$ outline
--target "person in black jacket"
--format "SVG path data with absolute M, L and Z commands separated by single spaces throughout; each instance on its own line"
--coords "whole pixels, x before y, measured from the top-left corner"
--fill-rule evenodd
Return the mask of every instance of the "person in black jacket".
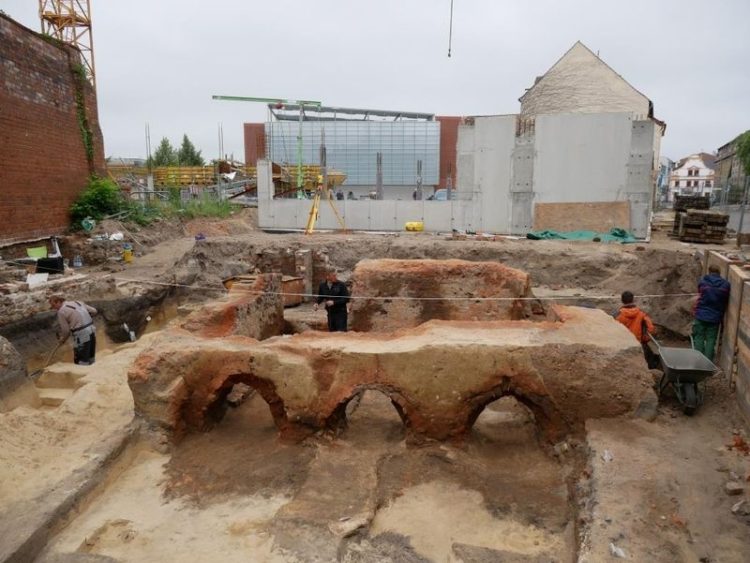
M 339 331 L 347 331 L 347 323 L 348 319 L 347 308 L 349 293 L 345 284 L 337 279 L 337 272 L 331 269 L 326 275 L 326 279 L 319 285 L 314 310 L 318 309 L 319 304 L 324 303 L 328 317 L 328 327 L 330 332 Z

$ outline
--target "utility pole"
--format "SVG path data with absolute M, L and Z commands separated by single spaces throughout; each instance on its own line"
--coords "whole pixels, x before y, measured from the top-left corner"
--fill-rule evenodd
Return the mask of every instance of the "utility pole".
M 325 142 L 325 130 L 321 129 L 320 160 L 320 170 L 322 177 L 323 181 L 323 185 L 327 192 L 328 184 L 327 161 L 327 152 Z M 330 192 L 328 196 L 330 199 Z
M 383 200 L 383 188 L 382 165 L 382 153 L 377 151 L 376 156 L 376 200 Z
M 420 158 L 417 162 L 417 166 L 416 189 L 416 197 L 415 199 L 419 200 L 423 200 L 422 185 L 422 161 Z

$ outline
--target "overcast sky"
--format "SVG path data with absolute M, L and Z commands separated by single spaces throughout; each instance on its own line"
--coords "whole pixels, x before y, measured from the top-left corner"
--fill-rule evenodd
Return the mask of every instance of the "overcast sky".
M 141 157 L 145 155 L 144 124 L 149 122 L 153 147 L 164 135 L 177 145 L 185 132 L 208 159 L 218 157 L 218 123 L 223 124 L 225 152 L 244 159 L 242 122 L 266 121 L 267 110 L 263 104 L 212 101 L 213 94 L 319 100 L 328 105 L 427 112 L 446 115 L 468 115 L 518 113 L 518 99 L 538 75 L 542 74 L 579 39 L 654 103 L 655 115 L 669 124 L 661 153 L 674 159 L 702 150 L 711 152 L 750 126 L 750 0 L 472 0 L 454 0 L 453 57 L 447 58 L 450 0 L 91 0 L 100 116 L 107 156 Z M 0 0 L 0 10 L 31 29 L 40 30 L 36 0 Z

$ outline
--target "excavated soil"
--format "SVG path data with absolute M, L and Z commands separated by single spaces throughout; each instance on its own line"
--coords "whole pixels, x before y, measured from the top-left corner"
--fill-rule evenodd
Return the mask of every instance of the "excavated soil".
M 170 457 L 146 450 L 139 451 L 130 465 L 51 545 L 47 553 L 84 552 L 126 561 L 155 560 L 170 546 L 170 558 L 195 561 L 200 553 L 221 554 L 223 560 L 292 561 L 489 561 L 504 557 L 549 557 L 549 561 L 572 561 L 575 552 L 574 515 L 565 479 L 573 464 L 560 462 L 537 448 L 530 413 L 510 398 L 489 405 L 471 437 L 463 444 L 432 444 L 419 448 L 406 448 L 401 420 L 385 395 L 370 391 L 350 411 L 350 424 L 338 437 L 321 435 L 304 444 L 280 445 L 266 403 L 257 395 L 233 410 L 209 433 L 187 438 Z
M 509 398 L 488 405 L 465 442 L 406 446 L 401 418 L 385 396 L 371 391 L 349 405 L 349 425 L 337 436 L 322 433 L 301 444 L 280 443 L 266 403 L 257 395 L 230 411 L 210 433 L 190 435 L 170 452 L 144 438 L 104 469 L 106 479 L 59 522 L 39 561 L 311 561 L 378 562 L 602 561 L 613 559 L 611 545 L 623 550 L 628 561 L 744 562 L 750 547 L 750 513 L 731 509 L 748 497 L 749 482 L 740 496 L 728 496 L 723 489 L 728 479 L 750 479 L 750 456 L 726 446 L 746 431 L 726 382 L 718 377 L 709 383 L 706 401 L 694 418 L 685 418 L 672 398 L 664 398 L 654 421 L 617 419 L 589 424 L 585 444 L 569 443 L 553 456 L 538 446 L 529 412 Z M 537 296 L 576 296 L 564 303 L 614 309 L 618 299 L 600 300 L 595 296 L 616 296 L 626 288 L 637 294 L 693 293 L 700 269 L 695 246 L 660 240 L 647 245 L 621 246 L 551 241 L 447 241 L 432 235 L 274 235 L 252 231 L 252 211 L 229 227 L 200 219 L 189 225 L 158 225 L 134 232 L 144 253 L 132 265 L 108 264 L 86 270 L 91 275 L 182 283 L 182 297 L 204 300 L 227 276 L 287 263 L 297 248 L 309 248 L 343 270 L 344 279 L 361 258 L 449 258 L 496 261 L 530 272 Z M 80 380 L 85 384 L 59 407 L 40 409 L 28 406 L 0 416 L 7 427 L 0 450 L 4 510 L 0 522 L 10 531 L 26 532 L 21 514 L 50 493 L 60 492 L 63 477 L 76 476 L 87 461 L 99 459 L 102 437 L 125 430 L 133 412 L 125 378 L 126 367 L 146 342 L 110 349 Z M 685 296 L 638 299 L 663 329 L 678 336 L 688 334 L 692 299 Z M 196 244 L 193 234 L 205 234 L 208 239 Z

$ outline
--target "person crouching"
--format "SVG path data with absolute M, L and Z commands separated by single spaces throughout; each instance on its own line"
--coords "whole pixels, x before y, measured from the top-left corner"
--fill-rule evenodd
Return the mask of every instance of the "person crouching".
M 60 328 L 58 339 L 59 344 L 63 344 L 72 334 L 74 342 L 74 363 L 81 365 L 90 365 L 95 362 L 96 342 L 95 329 L 92 316 L 96 314 L 97 310 L 81 301 L 66 301 L 63 296 L 56 295 L 49 298 L 49 302 L 52 308 L 57 311 L 57 318 Z

